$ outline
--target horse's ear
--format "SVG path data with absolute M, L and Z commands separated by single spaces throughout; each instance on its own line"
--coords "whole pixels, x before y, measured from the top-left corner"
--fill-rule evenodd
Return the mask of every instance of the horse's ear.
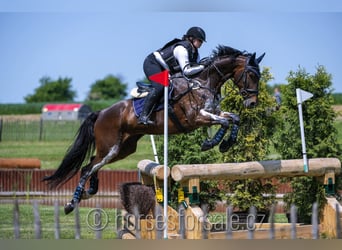
M 248 61 L 248 65 L 254 66 L 253 65 L 257 66 L 255 59 L 256 61 L 255 56 L 256 58 L 256 53 L 254 53 L 249 57 Z
M 249 61 L 251 62 L 255 62 L 256 53 L 253 53 L 252 56 L 251 56 Z
M 256 60 L 258 63 L 259 64 L 265 55 L 265 53 L 263 53 L 263 54 L 256 59 Z

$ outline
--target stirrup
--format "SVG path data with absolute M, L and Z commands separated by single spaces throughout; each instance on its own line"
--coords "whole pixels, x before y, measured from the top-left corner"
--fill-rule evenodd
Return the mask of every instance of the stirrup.
M 138 122 L 138 124 L 151 125 L 155 124 L 153 123 L 155 122 L 151 120 L 147 117 L 139 117 Z

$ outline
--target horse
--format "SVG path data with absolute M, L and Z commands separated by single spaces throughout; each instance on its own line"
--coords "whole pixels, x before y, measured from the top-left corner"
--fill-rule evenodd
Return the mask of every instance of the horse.
M 239 93 L 243 98 L 243 105 L 248 108 L 257 105 L 259 80 L 261 76 L 259 66 L 260 61 L 264 58 L 265 53 L 256 59 L 256 53 L 250 53 L 219 44 L 208 58 L 209 62 L 202 72 L 190 79 L 184 76 L 169 77 L 170 86 L 173 86 L 172 96 L 169 102 L 168 134 L 186 133 L 203 126 L 222 125 L 211 140 L 206 140 L 202 146 L 202 150 L 207 150 L 221 143 L 220 152 L 226 151 L 230 142 L 223 139 L 231 122 L 236 128 L 239 122 L 239 117 L 232 113 L 221 111 L 219 107 L 220 89 L 230 78 L 239 89 Z M 77 204 L 83 199 L 88 199 L 97 193 L 99 182 L 97 173 L 104 165 L 121 160 L 136 151 L 138 140 L 147 134 L 164 134 L 164 108 L 152 113 L 151 118 L 155 123 L 150 125 L 139 124 L 137 116 L 134 111 L 134 104 L 135 98 L 129 98 L 118 102 L 107 108 L 90 113 L 80 126 L 71 145 L 67 150 L 63 159 L 56 171 L 50 176 L 44 177 L 43 181 L 46 181 L 50 189 L 59 187 L 69 180 L 82 168 L 80 178 L 71 201 L 65 204 L 64 209 L 65 214 L 72 212 Z M 85 190 L 85 185 L 88 180 L 90 184 L 88 190 Z M 90 161 L 86 166 L 82 166 L 86 159 Z M 232 129 L 232 135 L 234 131 L 236 138 L 237 130 Z

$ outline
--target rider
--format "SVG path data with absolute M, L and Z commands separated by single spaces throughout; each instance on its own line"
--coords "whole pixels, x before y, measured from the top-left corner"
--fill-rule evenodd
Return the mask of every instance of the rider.
M 159 101 L 162 96 L 164 87 L 160 84 L 151 80 L 149 77 L 165 70 L 169 71 L 171 75 L 181 72 L 187 77 L 190 77 L 200 72 L 205 68 L 206 64 L 199 64 L 199 56 L 198 49 L 201 47 L 202 43 L 206 41 L 206 35 L 203 29 L 199 27 L 191 27 L 181 39 L 174 39 L 158 50 L 148 55 L 145 60 L 143 66 L 144 73 L 151 84 L 151 89 L 145 100 L 143 110 L 139 118 L 138 123 L 147 125 L 155 123 L 148 118 L 152 112 L 154 105 Z

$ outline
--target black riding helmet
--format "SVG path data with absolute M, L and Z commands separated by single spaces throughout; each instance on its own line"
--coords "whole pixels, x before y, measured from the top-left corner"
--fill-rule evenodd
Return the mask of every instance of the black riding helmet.
M 192 27 L 187 31 L 186 36 L 188 37 L 192 37 L 203 41 L 206 42 L 206 35 L 203 29 L 199 27 Z

